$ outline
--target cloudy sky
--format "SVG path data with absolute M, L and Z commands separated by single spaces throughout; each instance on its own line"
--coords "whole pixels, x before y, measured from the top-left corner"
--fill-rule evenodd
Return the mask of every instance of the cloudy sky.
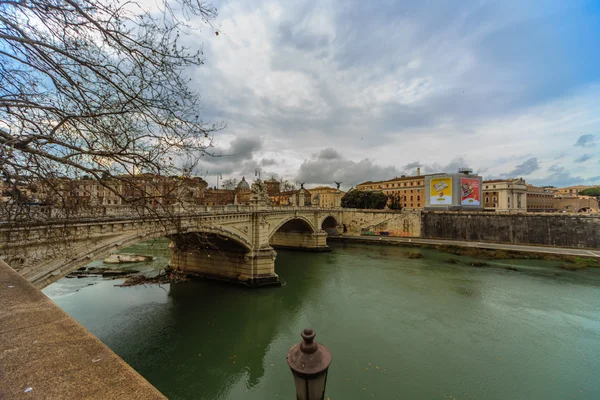
M 203 43 L 206 64 L 191 72 L 193 86 L 202 94 L 204 120 L 227 123 L 227 129 L 215 135 L 216 153 L 225 156 L 202 161 L 201 172 L 213 186 L 217 172 L 226 177 L 254 176 L 254 169 L 260 167 L 265 175 L 307 182 L 307 186 L 342 181 L 344 189 L 366 180 L 385 179 L 413 172 L 419 165 L 424 173 L 451 171 L 467 165 L 486 178 L 521 177 L 538 185 L 600 184 L 600 1 L 559 0 L 447 1 L 421 0 L 387 1 L 264 1 L 226 0 L 213 2 L 220 14 L 211 27 L 197 33 L 194 42 Z

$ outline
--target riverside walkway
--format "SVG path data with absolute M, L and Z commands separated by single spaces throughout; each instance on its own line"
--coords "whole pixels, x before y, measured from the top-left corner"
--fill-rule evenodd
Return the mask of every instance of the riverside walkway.
M 41 292 L 5 263 L 0 260 L 0 399 L 167 399 L 163 395 L 124 361 L 55 304 Z
M 382 241 L 400 244 L 415 245 L 455 246 L 485 249 L 523 252 L 540 253 L 584 257 L 591 257 L 600 258 L 600 250 L 543 246 L 529 245 L 518 245 L 498 243 L 464 241 L 432 239 L 376 236 L 367 236 L 341 235 L 340 236 L 330 237 L 329 240 L 340 240 L 372 242 Z

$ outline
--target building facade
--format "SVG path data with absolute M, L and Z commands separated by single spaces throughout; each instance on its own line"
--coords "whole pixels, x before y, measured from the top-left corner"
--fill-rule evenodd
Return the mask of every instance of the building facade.
M 577 186 L 572 186 L 561 188 L 556 188 L 555 191 L 555 195 L 559 197 L 572 196 L 577 196 L 582 191 L 593 187 L 595 186 L 589 186 L 579 185 Z
M 356 190 L 373 191 L 381 191 L 389 197 L 397 199 L 404 209 L 422 209 L 425 204 L 424 197 L 425 193 L 424 188 L 425 176 L 421 175 L 414 176 L 403 176 L 384 181 L 378 181 L 374 182 L 370 181 L 356 185 Z
M 290 191 L 280 192 L 274 194 L 269 196 L 269 200 L 272 205 L 279 206 L 311 206 L 310 202 L 311 196 L 310 192 L 306 188 L 301 187 L 300 189 Z
M 526 182 L 521 178 L 501 180 L 503 179 L 483 181 L 483 185 L 484 203 L 485 209 L 489 210 L 505 212 L 523 212 L 527 211 L 527 189 Z
M 114 206 L 128 204 L 153 206 L 180 203 L 188 203 L 201 204 L 207 184 L 201 177 L 187 177 L 165 176 L 153 174 L 140 174 L 138 175 L 119 175 L 102 179 L 94 179 L 90 177 L 84 177 L 76 179 L 60 178 L 51 178 L 37 183 L 37 196 L 40 202 L 65 206 Z
M 336 208 L 341 206 L 341 199 L 345 193 L 345 192 L 335 188 L 323 186 L 320 186 L 315 188 L 309 189 L 310 195 L 310 202 L 311 206 L 316 207 L 332 208 Z
M 527 201 L 527 212 L 552 212 L 556 211 L 554 200 L 554 190 L 550 188 L 546 187 L 538 187 L 528 184 L 526 185 Z

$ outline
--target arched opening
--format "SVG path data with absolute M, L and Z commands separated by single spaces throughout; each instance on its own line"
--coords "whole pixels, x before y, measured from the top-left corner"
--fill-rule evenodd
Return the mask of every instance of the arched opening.
M 207 254 L 215 254 L 221 252 L 239 253 L 240 254 L 246 253 L 248 249 L 245 245 L 240 242 L 226 236 L 214 233 L 200 232 L 177 234 L 169 236 L 173 243 L 172 248 L 180 250 L 195 250 L 204 252 Z
M 309 223 L 302 219 L 291 219 L 283 224 L 275 233 L 280 232 L 287 232 L 308 233 L 313 233 L 313 230 Z
M 327 216 L 323 221 L 321 225 L 321 229 L 326 232 L 328 236 L 336 236 L 340 234 L 337 228 L 337 223 L 336 219 L 332 216 Z
M 302 218 L 294 218 L 287 221 L 274 231 L 268 242 L 272 247 L 279 248 L 284 248 L 310 250 L 318 251 L 327 248 L 325 234 L 315 231 L 309 221 Z

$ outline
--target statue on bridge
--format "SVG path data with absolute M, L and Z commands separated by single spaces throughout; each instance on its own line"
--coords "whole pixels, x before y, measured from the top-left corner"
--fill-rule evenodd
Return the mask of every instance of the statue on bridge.
M 267 190 L 265 185 L 259 178 L 252 183 L 251 188 L 252 195 L 251 200 L 253 204 L 260 205 L 265 205 L 269 202 L 269 198 Z

